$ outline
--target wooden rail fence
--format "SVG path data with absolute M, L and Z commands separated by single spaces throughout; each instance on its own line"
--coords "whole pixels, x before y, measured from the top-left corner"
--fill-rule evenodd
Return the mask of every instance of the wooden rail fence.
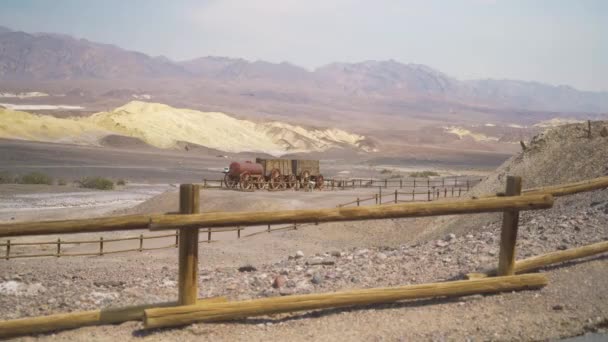
M 521 178 L 508 176 L 506 196 L 454 201 L 395 204 L 391 205 L 309 210 L 294 210 L 265 212 L 197 213 L 199 197 L 197 186 L 183 184 L 180 188 L 180 215 L 144 215 L 82 220 L 50 221 L 0 224 L 0 237 L 83 233 L 95 231 L 114 231 L 147 228 L 154 230 L 180 229 L 178 295 L 177 306 L 124 308 L 115 316 L 100 317 L 98 312 L 71 313 L 67 319 L 65 314 L 5 321 L 0 321 L 0 337 L 4 337 L 33 332 L 37 333 L 94 324 L 118 323 L 143 317 L 146 329 L 181 325 L 194 322 L 223 320 L 275 313 L 391 302 L 399 300 L 540 288 L 548 283 L 546 277 L 540 274 L 515 275 L 518 263 L 513 262 L 519 211 L 552 208 L 553 200 L 552 194 L 538 191 L 527 194 L 519 194 Z M 183 236 L 197 236 L 200 228 L 228 227 L 267 224 L 328 222 L 481 213 L 487 212 L 504 212 L 497 273 L 498 277 L 470 280 L 321 294 L 317 294 L 214 304 L 199 302 L 197 298 L 198 288 L 198 238 L 183 242 Z M 539 257 L 520 269 L 543 266 L 548 263 L 573 258 L 579 255 L 587 256 L 605 251 L 607 246 L 602 245 L 574 253 L 562 254 L 545 258 Z M 596 183 L 585 184 L 585 190 L 577 187 L 578 192 L 608 187 L 608 183 Z
M 406 202 L 427 201 L 437 200 L 441 198 L 460 197 L 471 189 L 469 188 L 453 188 L 455 187 L 437 188 L 433 187 L 428 189 L 427 191 L 417 191 L 414 189 L 410 192 L 399 191 L 398 188 L 391 192 L 383 192 L 381 186 L 377 193 L 371 196 L 362 198 L 358 197 L 353 201 L 342 203 L 337 205 L 338 208 L 353 205 L 359 206 L 363 203 L 374 201 L 374 204 L 378 205 L 387 204 L 394 204 Z M 417 196 L 422 196 L 422 199 L 415 197 Z
M 456 188 L 469 189 L 483 180 L 484 178 L 463 176 L 456 176 L 452 177 L 445 177 L 432 179 L 430 178 L 411 178 L 389 179 L 365 179 L 361 178 L 353 179 L 324 179 L 324 189 L 332 190 L 343 189 L 368 188 L 380 187 L 381 188 L 397 188 L 401 189 L 408 188 Z M 228 189 L 222 179 L 208 179 L 204 178 L 202 183 L 198 184 L 204 188 L 208 188 Z

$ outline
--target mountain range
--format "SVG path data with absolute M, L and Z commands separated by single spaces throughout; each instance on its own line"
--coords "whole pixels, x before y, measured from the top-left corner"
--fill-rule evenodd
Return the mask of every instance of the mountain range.
M 155 57 L 107 44 L 102 44 L 61 34 L 20 32 L 0 27 L 0 92 L 39 91 L 62 97 L 27 99 L 35 104 L 58 103 L 86 108 L 86 115 L 116 107 L 134 99 L 143 99 L 205 111 L 221 111 L 248 119 L 277 120 L 321 127 L 333 126 L 362 133 L 410 130 L 429 125 L 433 126 L 456 123 L 469 124 L 480 122 L 530 124 L 557 117 L 579 118 L 596 118 L 608 112 L 608 93 L 580 91 L 568 86 L 554 86 L 540 83 L 511 80 L 459 80 L 422 64 L 405 64 L 393 60 L 352 63 L 331 63 L 311 71 L 286 62 L 274 63 L 223 57 L 203 57 L 185 61 L 173 61 L 165 57 Z M 396 137 L 403 133 L 393 132 Z

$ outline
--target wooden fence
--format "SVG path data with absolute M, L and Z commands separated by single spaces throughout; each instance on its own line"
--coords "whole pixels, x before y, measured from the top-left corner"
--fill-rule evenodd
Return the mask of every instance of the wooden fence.
M 547 279 L 542 275 L 514 275 L 516 271 L 514 256 L 519 211 L 546 209 L 553 206 L 552 194 L 536 190 L 530 194 L 521 194 L 521 178 L 508 176 L 505 196 L 466 200 L 396 204 L 384 206 L 370 206 L 351 208 L 338 208 L 311 210 L 291 210 L 264 212 L 198 213 L 199 203 L 199 187 L 187 183 L 180 186 L 180 215 L 140 215 L 81 220 L 51 221 L 0 224 L 0 237 L 83 233 L 101 231 L 115 231 L 148 228 L 152 230 L 168 230 L 179 229 L 179 250 L 178 301 L 170 306 L 154 308 L 148 306 L 119 309 L 117 315 L 89 312 L 20 319 L 0 322 L 0 337 L 33 332 L 42 332 L 95 324 L 118 323 L 143 317 L 146 328 L 174 326 L 195 322 L 242 318 L 252 315 L 263 315 L 273 313 L 391 302 L 399 300 L 518 290 L 529 288 L 538 288 L 547 284 Z M 201 228 L 228 227 L 267 224 L 331 222 L 481 213 L 504 212 L 496 277 L 491 278 L 377 289 L 360 290 L 328 294 L 317 294 L 214 304 L 202 303 L 197 299 L 198 287 L 198 235 Z M 608 187 L 608 176 L 605 183 L 591 183 L 575 188 L 577 192 Z M 605 245 L 585 250 L 584 255 L 605 250 Z M 566 257 L 560 255 L 548 258 L 552 260 L 562 260 Z M 546 265 L 543 260 L 534 262 L 535 266 Z
M 469 189 L 483 180 L 484 178 L 464 176 L 453 176 L 455 177 L 427 178 L 411 178 L 389 179 L 365 179 L 361 178 L 353 179 L 324 179 L 324 188 L 328 190 L 367 188 L 381 187 L 382 188 L 400 188 L 398 189 L 410 188 L 414 189 L 419 188 L 456 188 Z M 204 188 L 222 188 L 227 189 L 222 179 L 203 179 L 203 182 L 198 184 Z
M 375 205 L 388 204 L 394 204 L 406 202 L 427 201 L 437 200 L 441 198 L 460 197 L 471 189 L 469 188 L 452 187 L 440 188 L 431 187 L 425 191 L 417 191 L 413 189 L 409 192 L 400 191 L 397 189 L 391 192 L 382 191 L 382 187 L 381 186 L 376 194 L 364 198 L 357 197 L 354 201 L 338 204 L 337 207 L 343 207 L 351 205 L 361 206 L 361 204 L 373 201 Z
M 97 239 L 75 240 L 62 240 L 60 237 L 53 241 L 40 241 L 16 242 L 9 239 L 0 243 L 0 247 L 4 247 L 4 251 L 0 251 L 0 257 L 6 260 L 22 258 L 53 257 L 96 256 L 101 256 L 111 254 L 151 251 L 164 249 L 179 248 L 179 229 L 172 234 L 152 235 L 143 235 L 115 238 L 108 238 L 100 237 Z M 199 243 L 213 243 L 221 241 L 212 239 L 212 233 L 236 232 L 237 239 L 250 237 L 279 231 L 294 230 L 309 225 L 307 224 L 298 224 L 294 223 L 286 226 L 274 227 L 268 224 L 266 229 L 242 235 L 241 231 L 246 231 L 247 227 L 217 228 L 204 228 L 199 230 L 199 234 L 203 234 L 199 239 Z M 14 247 L 27 246 L 50 246 L 55 244 L 54 253 L 48 253 L 28 254 L 20 253 Z M 98 252 L 76 253 L 67 253 L 62 251 L 62 246 L 71 245 L 87 245 L 98 245 Z M 108 244 L 123 241 L 139 241 L 139 248 L 116 249 L 108 250 Z M 144 241 L 153 239 L 170 238 L 174 238 L 175 242 L 167 245 L 152 247 L 144 247 Z

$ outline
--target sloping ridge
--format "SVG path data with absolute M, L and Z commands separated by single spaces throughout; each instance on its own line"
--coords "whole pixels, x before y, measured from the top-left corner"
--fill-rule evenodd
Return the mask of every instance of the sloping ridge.
M 551 128 L 536 136 L 528 143 L 526 150 L 513 156 L 472 189 L 468 196 L 476 196 L 504 192 L 507 175 L 521 176 L 524 189 L 574 182 L 608 175 L 608 133 L 601 133 L 604 128 L 608 132 L 608 121 L 593 121 L 591 125 L 591 138 L 588 137 L 587 123 L 568 124 Z M 500 221 L 500 214 L 484 214 L 453 217 L 444 217 L 433 219 L 433 223 L 427 226 L 433 227 L 419 236 L 420 239 L 442 238 L 445 234 L 450 233 L 462 234 L 479 229 L 491 222 Z
M 275 155 L 302 152 L 319 152 L 334 148 L 348 148 L 368 152 L 373 150 L 373 146 L 367 137 L 332 128 L 307 128 L 280 122 L 256 122 L 238 119 L 219 112 L 204 112 L 188 109 L 174 108 L 165 104 L 134 101 L 110 111 L 97 113 L 88 118 L 76 118 L 60 119 L 47 116 L 7 110 L 0 110 L 0 137 L 53 142 L 58 141 L 101 145 L 106 135 L 117 135 L 139 139 L 157 148 L 180 148 L 180 141 L 228 152 L 263 152 Z

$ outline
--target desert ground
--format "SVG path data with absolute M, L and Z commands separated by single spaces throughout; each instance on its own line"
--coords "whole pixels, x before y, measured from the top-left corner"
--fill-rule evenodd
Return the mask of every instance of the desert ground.
M 312 225 L 270 233 L 247 235 L 263 231 L 266 227 L 246 227 L 238 239 L 235 232 L 213 233 L 213 243 L 200 243 L 199 297 L 226 296 L 231 300 L 421 283 L 463 278 L 465 274 L 496 266 L 501 215 L 469 215 L 461 217 L 383 220 Z M 604 340 L 608 323 L 607 258 L 598 256 L 539 270 L 549 277 L 550 284 L 541 290 L 418 301 L 260 317 L 228 323 L 196 324 L 182 328 L 144 331 L 140 322 L 86 328 L 19 338 L 15 340 L 88 341 L 141 340 L 219 340 L 366 340 L 389 341 L 422 340 L 434 341 L 539 340 L 559 340 L 573 337 Z M 0 221 L 7 222 L 169 212 L 178 210 L 178 184 L 219 178 L 230 158 L 252 158 L 244 153 L 223 158 L 207 153 L 164 151 L 147 148 L 118 149 L 36 143 L 4 140 L 0 145 L 3 170 L 17 173 L 38 170 L 70 181 L 90 175 L 128 179 L 127 185 L 108 191 L 94 191 L 69 185 L 0 185 Z M 28 258 L 0 261 L 0 302 L 2 319 L 174 300 L 177 294 L 177 248 L 86 257 Z M 496 156 L 476 162 L 462 158 L 458 165 L 442 160 L 410 160 L 406 163 L 366 163 L 351 157 L 321 159 L 321 168 L 329 177 L 380 177 L 382 169 L 392 169 L 394 173 L 433 168 L 443 175 L 481 176 L 485 179 L 471 194 L 483 194 L 503 190 L 505 174 L 521 174 L 526 188 L 604 176 L 608 170 L 606 138 L 580 139 L 581 125 L 571 125 L 552 134 L 539 136 L 526 152 L 518 153 L 493 172 L 500 162 Z M 518 258 L 604 241 L 608 238 L 608 189 L 559 198 L 552 209 L 521 214 Z M 373 188 L 316 191 L 246 192 L 207 188 L 201 191 L 201 211 L 250 211 L 331 207 L 376 193 Z M 80 234 L 61 239 L 91 239 L 158 234 L 144 231 Z M 81 244 L 62 247 L 65 253 L 95 251 L 96 245 Z M 171 237 L 146 241 L 146 247 L 166 246 L 175 240 Z M 35 236 L 12 241 L 55 241 L 58 236 Z M 126 249 L 134 244 L 124 240 L 106 248 Z M 14 253 L 44 252 L 36 246 L 28 246 Z M 276 289 L 271 285 L 279 275 L 285 278 L 285 285 Z M 253 272 L 240 272 L 240 266 L 253 265 Z M 588 157 L 586 163 L 572 163 L 581 155 Z M 546 176 L 547 170 L 554 170 L 554 176 Z

